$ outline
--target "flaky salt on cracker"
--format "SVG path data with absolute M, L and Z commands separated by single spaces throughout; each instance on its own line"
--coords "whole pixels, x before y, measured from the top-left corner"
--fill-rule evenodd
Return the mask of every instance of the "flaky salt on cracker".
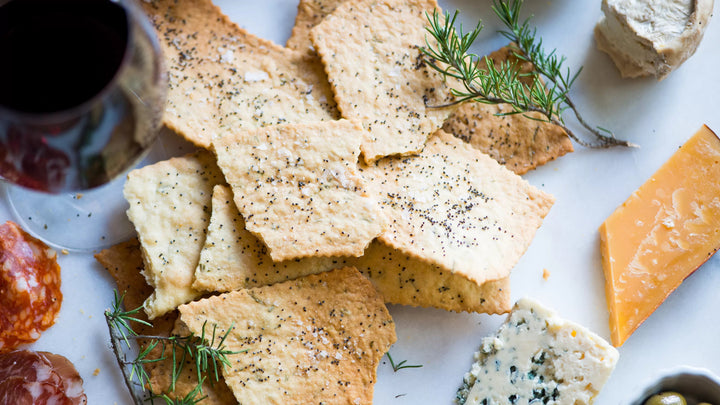
M 346 120 L 339 121 L 281 125 L 238 132 L 235 136 L 216 138 L 213 145 L 218 158 L 218 163 L 232 189 L 235 203 L 245 219 L 247 229 L 260 237 L 268 247 L 273 260 L 278 261 L 310 256 L 360 256 L 365 248 L 385 227 L 385 221 L 375 201 L 366 195 L 364 181 L 359 174 L 357 163 L 360 139 L 365 132 L 360 125 Z
M 513 111 L 512 106 L 505 104 L 492 105 L 469 101 L 459 106 L 444 124 L 443 129 L 470 144 L 477 149 L 487 154 L 512 171 L 519 175 L 573 151 L 573 144 L 563 129 L 550 123 L 542 121 L 543 116 L 537 112 L 501 116 L 497 114 L 509 113 Z M 533 65 L 529 62 L 520 61 L 514 56 L 511 44 L 487 55 L 496 65 L 508 61 L 515 63 L 522 74 L 533 71 Z M 487 68 L 484 57 L 479 64 L 481 68 Z M 521 79 L 527 81 L 530 77 Z
M 459 312 L 505 313 L 511 308 L 509 282 L 507 278 L 479 285 L 463 276 L 423 262 L 376 241 L 372 242 L 361 257 L 313 257 L 275 262 L 269 255 L 263 242 L 244 228 L 245 224 L 232 199 L 232 194 L 228 187 L 217 185 L 213 194 L 212 214 L 205 245 L 202 251 L 193 286 L 199 290 L 224 292 L 240 289 L 268 285 L 342 267 L 351 266 L 358 268 L 374 285 L 386 303 L 438 308 Z
M 203 291 L 225 292 L 238 289 L 269 285 L 303 276 L 333 269 L 344 266 L 337 258 L 325 257 L 310 257 L 302 259 L 281 261 L 277 262 L 272 260 L 264 243 L 245 228 L 245 222 L 234 203 L 232 193 L 229 187 L 219 185 L 213 190 L 212 213 L 207 236 L 195 274 L 194 288 Z
M 312 44 L 310 37 L 310 31 L 328 15 L 334 11 L 338 5 L 349 0 L 300 0 L 298 4 L 296 17 L 292 31 L 290 36 L 286 43 L 286 47 L 296 50 L 303 51 L 313 51 Z
M 527 248 L 554 201 L 552 196 L 537 189 L 487 156 L 441 130 L 430 139 L 421 155 L 404 158 L 385 158 L 364 169 L 363 175 L 370 183 L 369 190 L 376 197 L 391 223 L 390 228 L 378 238 L 385 243 L 419 259 L 463 275 L 479 284 L 506 277 Z
M 338 107 L 343 117 L 360 121 L 368 132 L 361 145 L 364 159 L 369 162 L 388 155 L 416 153 L 422 149 L 429 135 L 439 129 L 454 107 L 431 108 L 427 106 L 442 106 L 452 101 L 449 89 L 442 75 L 424 63 L 420 47 L 425 45 L 427 19 L 425 13 L 431 13 L 438 7 L 434 0 L 361 0 L 341 4 L 311 31 L 311 40 L 324 65 L 333 90 Z
M 459 272 L 452 272 L 417 259 L 376 240 L 370 246 L 362 257 L 345 259 L 345 265 L 354 266 L 368 278 L 388 303 L 424 307 L 431 307 L 458 312 L 462 311 L 495 314 L 507 313 L 512 307 L 510 292 L 510 279 L 506 277 L 479 284 Z
M 169 81 L 169 90 L 164 118 L 164 124 L 199 146 L 209 147 L 213 135 L 232 132 L 237 128 L 252 128 L 281 123 L 309 120 L 331 120 L 339 118 L 322 65 L 314 56 L 290 50 L 256 37 L 234 24 L 209 0 L 152 0 L 139 2 L 152 21 L 160 39 Z
M 347 268 L 309 276 L 271 286 L 232 292 L 180 306 L 181 319 L 194 333 L 199 334 L 203 328 L 216 325 L 220 334 L 233 327 L 225 342 L 227 349 L 241 352 L 230 357 L 232 365 L 223 370 L 225 381 L 242 404 L 372 404 L 373 386 L 376 380 L 376 369 L 381 358 L 396 339 L 393 321 L 381 299 L 369 281 L 355 269 Z
M 212 153 L 203 150 L 190 155 L 159 162 L 130 172 L 124 188 L 124 195 L 129 204 L 128 216 L 135 226 L 142 247 L 145 266 L 144 275 L 147 282 L 156 289 L 145 302 L 144 309 L 151 319 L 175 309 L 178 305 L 199 297 L 199 292 L 192 288 L 193 277 L 204 242 L 211 211 L 212 187 L 225 181 Z
M 133 239 L 103 250 L 95 254 L 95 258 L 111 275 L 115 280 L 120 294 L 123 294 L 123 304 L 126 310 L 131 310 L 141 306 L 146 297 L 152 293 L 152 288 L 146 282 L 142 274 L 143 262 L 139 243 L 137 239 Z M 183 397 L 193 390 L 197 384 L 197 374 L 189 359 L 178 379 L 173 392 L 170 392 L 170 377 L 172 370 L 172 365 L 170 353 L 166 353 L 165 360 L 149 361 L 143 364 L 149 376 L 150 386 L 155 394 L 165 393 L 173 397 Z M 130 322 L 129 326 L 139 335 L 152 336 L 168 336 L 173 330 L 178 314 L 176 310 L 153 320 L 151 326 L 136 322 Z M 213 404 L 222 405 L 234 402 L 234 396 L 222 379 L 211 384 L 209 380 L 203 384 L 203 394 L 208 396 L 203 400 L 203 404 Z M 163 358 L 160 345 L 145 356 L 145 360 L 154 360 Z M 148 320 L 145 314 L 141 311 L 132 316 L 144 321 Z M 139 346 L 144 347 L 149 343 L 148 339 L 138 339 Z M 175 327 L 175 332 L 180 331 Z

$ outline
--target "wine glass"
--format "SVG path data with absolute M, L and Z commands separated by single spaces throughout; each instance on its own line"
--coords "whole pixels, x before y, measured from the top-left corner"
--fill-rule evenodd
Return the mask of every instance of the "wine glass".
M 125 203 L 122 197 L 123 174 L 141 160 L 157 137 L 167 90 L 167 82 L 159 44 L 152 26 L 140 8 L 130 0 L 0 0 L 0 110 L 0 178 L 6 182 L 7 199 L 25 229 L 54 247 L 71 250 L 91 250 L 109 246 L 132 235 L 132 227 L 125 215 Z

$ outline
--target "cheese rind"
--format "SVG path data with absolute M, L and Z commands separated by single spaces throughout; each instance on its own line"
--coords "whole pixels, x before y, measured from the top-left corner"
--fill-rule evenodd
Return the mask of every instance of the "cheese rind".
M 475 355 L 476 362 L 465 376 L 463 385 L 457 393 L 457 403 L 463 405 L 525 404 L 578 405 L 591 403 L 611 374 L 619 357 L 618 351 L 600 337 L 580 325 L 565 320 L 533 300 L 525 298 L 518 301 L 506 321 L 494 336 L 483 338 L 480 350 Z
M 633 77 L 654 75 L 661 80 L 693 55 L 702 39 L 713 8 L 713 0 L 603 0 L 602 5 L 603 15 L 595 29 L 595 37 L 599 49 L 609 54 L 620 71 L 623 77 Z
M 690 139 L 649 179 L 606 219 L 599 229 L 608 308 L 610 313 L 610 326 L 613 345 L 620 346 L 636 329 L 688 276 L 717 251 L 720 244 L 720 148 L 720 139 L 705 125 Z

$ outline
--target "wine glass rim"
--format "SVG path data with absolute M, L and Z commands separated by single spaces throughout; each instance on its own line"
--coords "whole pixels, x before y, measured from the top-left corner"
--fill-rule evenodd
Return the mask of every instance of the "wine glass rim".
M 147 30 L 147 27 L 143 26 L 145 22 L 140 20 L 139 16 L 142 11 L 138 10 L 132 0 L 107 0 L 107 1 L 118 5 L 124 10 L 127 34 L 123 56 L 112 78 L 95 94 L 90 98 L 81 103 L 65 109 L 48 112 L 29 112 L 8 107 L 0 104 L 0 118 L 5 117 L 12 117 L 12 121 L 29 122 L 36 124 L 49 124 L 62 122 L 75 117 L 89 110 L 101 100 L 105 99 L 108 94 L 127 68 L 134 44 L 134 39 L 135 33 L 132 28 L 134 24 L 140 25 L 142 30 Z M 0 7 L 14 0 L 10 0 L 4 3 L 0 0 Z M 154 39 L 152 38 L 153 46 L 157 46 Z M 150 31 L 154 35 L 154 32 Z

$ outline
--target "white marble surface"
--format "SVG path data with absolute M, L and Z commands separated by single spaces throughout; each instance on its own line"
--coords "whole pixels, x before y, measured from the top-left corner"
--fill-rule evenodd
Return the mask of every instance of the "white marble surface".
M 716 72 L 720 63 L 720 20 L 712 19 L 698 52 L 662 83 L 651 79 L 622 80 L 608 57 L 595 48 L 592 30 L 601 13 L 599 0 L 528 0 L 524 11 L 526 15 L 534 14 L 533 21 L 548 46 L 555 47 L 568 58 L 568 67 L 585 66 L 572 94 L 588 121 L 613 129 L 619 136 L 641 145 L 639 149 L 588 150 L 577 146 L 575 152 L 524 176 L 531 183 L 555 195 L 558 199 L 530 248 L 512 273 L 512 297 L 531 296 L 568 318 L 582 324 L 608 339 L 609 335 L 597 226 L 704 123 L 720 132 L 720 78 Z M 720 375 L 720 256 L 714 257 L 685 281 L 621 347 L 619 364 L 595 404 L 629 404 L 657 370 L 683 365 L 707 368 Z M 375 396 L 376 404 L 450 404 L 481 338 L 493 332 L 504 317 L 448 313 L 444 311 L 393 306 L 390 310 L 397 324 L 398 342 L 390 349 L 394 359 L 424 366 L 394 373 L 385 359 L 379 367 Z M 65 299 L 57 323 L 31 348 L 62 353 L 74 361 L 83 377 L 90 404 L 131 404 L 108 346 L 108 334 L 101 312 L 111 303 L 113 283 L 89 254 L 60 255 Z M 288 37 L 294 20 L 296 0 L 216 0 L 232 19 L 255 34 L 283 44 Z M 445 10 L 461 9 L 466 28 L 482 17 L 486 27 L 474 50 L 481 55 L 506 43 L 496 32 L 499 27 L 489 8 L 489 0 L 440 1 Z M 13 219 L 4 202 L 0 204 L 0 220 Z M 543 268 L 551 271 L 548 281 L 542 279 Z

